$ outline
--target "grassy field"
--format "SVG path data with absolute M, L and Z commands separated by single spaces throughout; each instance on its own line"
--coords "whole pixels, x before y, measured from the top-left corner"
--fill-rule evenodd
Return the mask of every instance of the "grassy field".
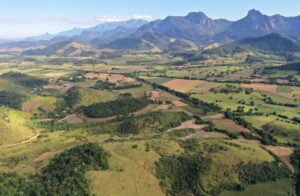
M 295 195 L 294 188 L 292 185 L 291 187 L 292 181 L 291 179 L 285 179 L 276 182 L 272 182 L 262 183 L 255 185 L 249 186 L 246 191 L 241 192 L 227 191 L 223 192 L 221 195 L 222 196 L 250 196 L 254 195 L 259 196 L 271 195 L 274 196 L 282 196 Z
M 94 143 L 102 147 L 108 154 L 108 170 L 87 171 L 88 187 L 94 195 L 167 195 L 162 182 L 167 184 L 173 182 L 171 178 L 164 182 L 157 173 L 158 162 L 165 159 L 174 161 L 182 166 L 179 170 L 170 164 L 170 176 L 177 174 L 182 178 L 186 174 L 192 174 L 179 182 L 189 186 L 193 184 L 190 180 L 197 179 L 203 193 L 210 195 L 217 193 L 224 195 L 283 195 L 287 192 L 293 194 L 293 179 L 279 179 L 274 182 L 269 179 L 264 183 L 250 185 L 243 182 L 239 172 L 239 166 L 250 164 L 264 165 L 274 163 L 284 165 L 265 149 L 278 150 L 276 146 L 262 146 L 258 140 L 248 140 L 238 134 L 242 132 L 252 134 L 250 129 L 237 124 L 234 120 L 225 118 L 224 113 L 228 109 L 232 112 L 238 112 L 239 116 L 254 127 L 272 136 L 278 141 L 278 145 L 300 145 L 300 125 L 292 118 L 299 117 L 300 95 L 300 88 L 291 86 L 282 78 L 283 85 L 258 83 L 256 82 L 268 82 L 270 78 L 282 75 L 278 71 L 267 75 L 254 75 L 254 69 L 269 65 L 267 63 L 248 65 L 243 62 L 249 53 L 237 54 L 229 57 L 219 57 L 201 62 L 186 62 L 182 65 L 172 65 L 184 60 L 183 57 L 170 54 L 162 54 L 154 51 L 140 52 L 128 52 L 104 50 L 99 53 L 99 63 L 94 64 L 84 63 L 79 65 L 75 56 L 65 59 L 65 63 L 55 64 L 58 57 L 34 56 L 35 62 L 26 62 L 21 58 L 16 59 L 12 56 L 2 56 L 8 61 L 0 63 L 1 73 L 16 71 L 27 75 L 30 81 L 33 76 L 46 81 L 44 85 L 33 87 L 24 86 L 15 79 L 7 79 L 0 75 L 0 91 L 14 91 L 25 95 L 20 108 L 14 109 L 4 106 L 0 108 L 0 172 L 16 172 L 17 175 L 40 174 L 55 156 L 81 144 Z M 113 116 L 106 118 L 87 118 L 86 107 L 98 103 L 105 103 L 115 100 L 120 100 L 125 97 L 151 99 L 146 106 L 136 111 L 117 115 L 125 106 L 115 101 Z M 125 73 L 133 73 L 151 83 L 156 83 L 185 94 L 193 98 L 203 101 L 195 104 L 185 96 L 142 82 L 140 86 L 119 90 L 103 90 L 106 88 L 94 88 L 98 80 L 108 81 L 118 85 L 126 83 L 139 83 L 138 79 L 130 78 Z M 195 177 L 200 168 L 193 168 L 200 161 L 199 157 L 203 157 L 209 164 L 201 174 Z M 224 191 L 228 187 L 235 187 L 240 185 L 246 189 L 242 192 Z M 205 107 L 209 103 L 217 104 L 222 109 L 216 111 Z M 219 130 L 208 131 L 209 123 Z M 277 66 L 280 59 L 276 59 L 269 64 Z M 189 195 L 188 190 L 182 190 L 179 195 Z M 290 72 L 282 76 L 290 74 L 297 78 L 297 73 Z M 230 137 L 230 134 L 237 134 L 239 138 Z M 294 148 L 288 147 L 289 153 L 293 152 Z M 242 81 L 247 81 L 247 84 L 238 84 Z M 187 169 L 183 175 L 180 169 Z M 289 159 L 283 156 L 289 165 Z
M 1 137 L 0 141 L 0 145 L 7 145 L 17 143 L 27 139 L 37 134 L 37 130 L 33 130 L 28 126 L 30 118 L 30 115 L 27 114 L 19 111 L 11 110 L 1 107 L 0 110 L 1 114 L 0 125 Z

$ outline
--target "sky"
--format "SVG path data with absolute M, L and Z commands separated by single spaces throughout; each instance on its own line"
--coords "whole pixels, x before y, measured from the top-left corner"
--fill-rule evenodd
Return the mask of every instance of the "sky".
M 259 10 L 263 13 L 269 15 L 280 14 L 286 16 L 293 16 L 300 15 L 300 0 L 207 0 L 0 0 L 0 39 L 8 39 L 21 38 L 49 33 L 55 33 L 75 27 L 87 28 L 104 22 L 126 20 L 133 18 L 149 20 L 162 19 L 169 15 L 178 16 L 183 16 L 190 12 L 201 11 L 210 17 L 215 19 L 219 18 L 223 18 L 231 20 L 237 20 L 245 16 L 250 9 L 255 9 Z

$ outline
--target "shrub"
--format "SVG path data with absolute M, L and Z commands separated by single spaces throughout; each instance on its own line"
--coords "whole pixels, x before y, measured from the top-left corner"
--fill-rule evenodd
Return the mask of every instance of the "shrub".
M 48 84 L 48 81 L 45 79 L 35 77 L 24 74 L 17 72 L 9 72 L 2 75 L 3 77 L 9 79 L 18 84 L 26 87 L 33 88 L 38 88 L 43 86 L 44 85 Z
M 93 104 L 89 106 L 84 109 L 84 113 L 89 117 L 94 118 L 101 118 L 110 117 L 118 115 L 126 115 L 141 109 L 151 103 L 151 101 L 147 99 L 141 98 L 135 98 L 129 97 L 131 98 L 124 98 L 108 102 L 103 103 L 99 103 Z
M 279 163 L 275 162 L 263 162 L 265 163 L 257 164 L 253 163 L 243 164 L 238 165 L 237 168 L 240 181 L 244 184 L 254 184 L 263 182 L 274 181 L 284 178 L 292 177 L 291 176 L 291 174 L 289 170 L 283 165 Z
M 79 89 L 77 87 L 73 87 L 69 89 L 66 93 L 64 97 L 64 99 L 67 105 L 72 108 L 80 101 L 80 96 Z
M 20 109 L 23 101 L 25 98 L 25 96 L 20 94 L 8 91 L 0 91 L 0 105 L 2 106 L 6 106 L 15 109 Z
M 200 185 L 200 179 L 202 174 L 207 170 L 211 160 L 202 157 L 199 155 L 182 155 L 178 157 L 172 156 L 168 156 L 160 158 L 156 165 L 156 170 L 155 174 L 160 181 L 160 185 L 167 194 L 168 195 L 202 195 L 203 193 L 202 187 Z
M 89 189 L 88 181 L 85 176 L 87 171 L 92 170 L 104 170 L 108 168 L 108 155 L 102 148 L 95 144 L 90 143 L 75 147 L 55 156 L 50 162 L 51 163 L 42 170 L 41 174 L 34 176 L 26 176 L 22 177 L 12 173 L 8 174 L 0 173 L 0 195 L 31 195 L 35 196 L 40 195 L 50 196 L 55 195 L 92 195 Z

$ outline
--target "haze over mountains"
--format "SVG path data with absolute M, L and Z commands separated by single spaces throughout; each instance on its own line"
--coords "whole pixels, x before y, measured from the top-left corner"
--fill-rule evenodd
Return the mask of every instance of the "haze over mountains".
M 28 38 L 24 40 L 16 42 L 1 44 L 5 47 L 34 47 L 49 46 L 53 44 L 76 42 L 83 44 L 89 45 L 95 48 L 108 48 L 120 50 L 134 49 L 135 50 L 157 49 L 166 50 L 196 50 L 207 46 L 214 43 L 223 44 L 231 43 L 240 40 L 251 37 L 259 37 L 274 33 L 277 33 L 295 40 L 299 39 L 300 35 L 300 16 L 292 17 L 285 17 L 280 15 L 268 16 L 256 10 L 249 10 L 247 16 L 237 21 L 229 21 L 225 19 L 212 19 L 201 12 L 194 12 L 184 16 L 170 16 L 162 20 L 157 20 L 149 22 L 142 20 L 132 20 L 120 22 L 114 22 L 101 24 L 89 29 L 83 29 L 75 28 L 69 31 L 62 32 L 55 35 L 46 34 L 41 36 Z M 35 53 L 34 50 L 30 50 L 30 53 Z M 293 47 L 295 50 L 299 47 Z

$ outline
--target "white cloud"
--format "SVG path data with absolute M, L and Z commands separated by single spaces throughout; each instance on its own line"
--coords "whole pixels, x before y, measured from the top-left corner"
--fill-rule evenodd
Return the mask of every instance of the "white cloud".
M 150 21 L 155 19 L 154 18 L 153 16 L 145 15 L 135 15 L 127 17 L 108 15 L 105 16 L 101 16 L 87 17 L 83 16 L 73 17 L 50 17 L 28 18 L 0 18 L 0 25 L 37 25 L 41 24 L 58 25 L 64 25 L 81 26 L 81 27 L 85 26 L 89 26 L 96 25 L 101 23 L 119 21 L 125 21 L 131 19 L 142 19 Z

